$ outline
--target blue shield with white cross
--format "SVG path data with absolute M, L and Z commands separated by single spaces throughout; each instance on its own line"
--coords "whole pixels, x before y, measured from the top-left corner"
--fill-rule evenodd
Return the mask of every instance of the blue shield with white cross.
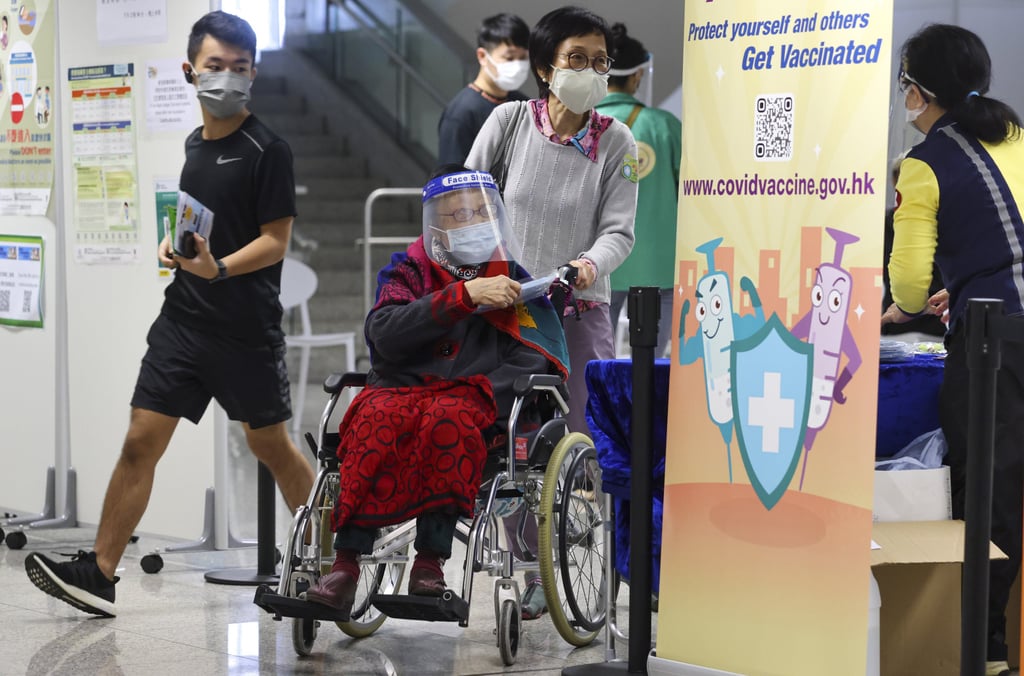
M 740 453 L 749 478 L 758 497 L 768 510 L 772 509 L 787 489 L 798 465 L 807 424 L 813 371 L 813 346 L 797 339 L 783 325 L 776 315 L 772 314 L 765 324 L 749 337 L 733 342 L 731 352 L 731 377 L 733 416 Z

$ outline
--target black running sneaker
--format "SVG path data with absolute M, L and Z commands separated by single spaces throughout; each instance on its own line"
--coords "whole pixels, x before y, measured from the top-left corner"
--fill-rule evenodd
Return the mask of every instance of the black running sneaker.
M 87 552 L 80 550 L 70 561 L 57 563 L 38 553 L 30 553 L 25 561 L 25 568 L 31 582 L 44 592 L 85 612 L 104 617 L 114 617 L 115 583 L 120 579 L 116 576 L 112 582 L 106 578 L 97 565 L 95 552 Z

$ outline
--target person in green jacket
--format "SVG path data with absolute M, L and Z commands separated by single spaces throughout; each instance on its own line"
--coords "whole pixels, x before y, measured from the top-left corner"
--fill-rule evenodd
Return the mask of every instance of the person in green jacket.
M 618 23 L 611 27 L 613 39 L 608 49 L 615 67 L 609 71 L 608 94 L 597 106 L 598 112 L 616 118 L 630 127 L 638 147 L 639 184 L 635 222 L 635 242 L 631 254 L 611 275 L 612 291 L 610 309 L 612 324 L 616 325 L 631 286 L 658 286 L 661 290 L 661 309 L 656 356 L 665 357 L 670 350 L 674 275 L 678 191 L 681 157 L 681 121 L 669 112 L 647 106 L 636 97 L 636 93 L 651 64 L 651 56 L 639 41 L 629 36 L 625 25 Z

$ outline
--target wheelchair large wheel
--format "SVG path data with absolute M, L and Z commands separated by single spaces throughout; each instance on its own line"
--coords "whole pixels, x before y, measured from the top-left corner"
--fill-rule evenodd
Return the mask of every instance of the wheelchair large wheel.
M 582 433 L 571 433 L 562 439 L 553 451 L 545 473 L 538 516 L 539 538 L 539 562 L 544 592 L 552 622 L 563 639 L 575 646 L 589 645 L 597 635 L 606 620 L 607 600 L 604 591 L 605 567 L 603 519 L 604 501 L 600 488 L 600 471 L 592 441 Z
M 349 621 L 336 624 L 346 634 L 354 638 L 361 638 L 372 635 L 388 617 L 369 602 L 370 597 L 375 594 L 395 594 L 402 583 L 406 565 L 403 561 L 408 557 L 409 545 L 407 543 L 393 555 L 404 560 L 400 562 L 372 563 L 361 565 L 355 600 Z M 332 536 L 328 527 L 326 551 L 333 551 L 331 540 Z M 378 539 L 394 528 L 390 527 L 378 530 Z

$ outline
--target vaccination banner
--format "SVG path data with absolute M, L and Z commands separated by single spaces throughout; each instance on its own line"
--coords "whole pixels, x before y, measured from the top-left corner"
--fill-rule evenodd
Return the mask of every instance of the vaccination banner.
M 678 262 L 668 436 L 662 567 L 659 623 L 657 657 L 741 674 L 864 674 L 866 664 L 881 275 L 892 26 L 892 0 L 752 0 L 742 3 L 713 0 L 688 0 L 685 4 L 683 154 L 676 253 Z

